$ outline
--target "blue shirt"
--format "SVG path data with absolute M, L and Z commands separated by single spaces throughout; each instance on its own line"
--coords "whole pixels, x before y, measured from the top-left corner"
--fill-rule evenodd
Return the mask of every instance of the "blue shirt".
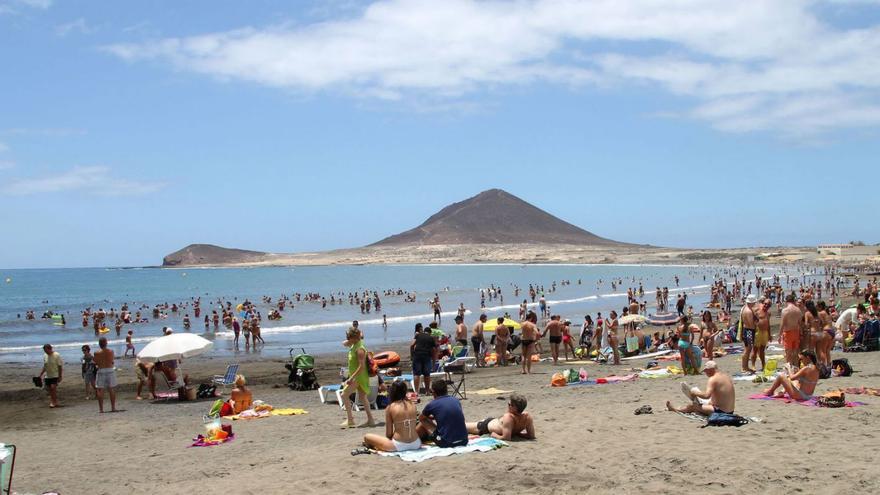
M 465 423 L 465 420 L 460 402 L 456 398 L 449 396 L 442 396 L 434 399 L 424 408 L 422 415 L 433 418 L 437 425 L 437 429 L 435 433 L 435 440 L 438 446 L 443 447 L 450 447 L 467 445 L 468 439 L 468 434 Z

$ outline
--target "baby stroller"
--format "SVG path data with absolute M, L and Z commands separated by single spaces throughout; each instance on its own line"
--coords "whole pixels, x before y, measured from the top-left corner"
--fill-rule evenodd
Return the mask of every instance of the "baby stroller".
M 314 357 L 306 353 L 302 347 L 302 353 L 294 356 L 295 349 L 291 348 L 289 352 L 290 354 L 290 363 L 285 364 L 285 368 L 289 370 L 288 385 L 291 390 L 303 391 L 308 390 L 317 390 L 319 386 L 314 370 Z

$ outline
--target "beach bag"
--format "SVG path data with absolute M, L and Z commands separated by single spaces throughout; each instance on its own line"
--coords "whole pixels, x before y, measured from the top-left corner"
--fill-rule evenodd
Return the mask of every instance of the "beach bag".
M 563 387 L 567 385 L 567 379 L 563 373 L 557 372 L 552 375 L 551 380 L 551 387 Z
M 566 375 L 567 383 L 575 383 L 580 381 L 580 376 L 578 371 L 574 369 L 570 369 L 565 373 Z
M 198 399 L 202 399 L 211 398 L 215 396 L 216 386 L 211 384 L 200 384 L 197 391 L 196 396 Z
M 714 412 L 709 417 L 707 423 L 704 427 L 711 426 L 730 426 L 739 427 L 747 424 L 749 420 L 741 416 L 735 414 L 720 412 Z
M 366 366 L 370 377 L 375 377 L 378 373 L 378 366 L 374 360 L 372 352 L 368 352 L 366 358 L 365 357 L 366 362 Z
M 832 374 L 832 368 L 824 364 L 820 364 L 819 367 L 819 379 L 827 379 L 831 378 Z
M 817 404 L 822 407 L 834 408 L 838 408 L 845 407 L 846 404 L 845 399 L 845 393 L 842 391 L 835 392 L 830 392 L 825 394 L 821 396 L 817 399 Z
M 849 363 L 847 358 L 840 358 L 832 360 L 832 369 L 837 372 L 837 376 L 852 376 L 853 370 Z

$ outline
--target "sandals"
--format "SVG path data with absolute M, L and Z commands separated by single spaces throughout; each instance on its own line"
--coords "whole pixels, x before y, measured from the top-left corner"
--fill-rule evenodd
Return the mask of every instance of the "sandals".
M 361 455 L 372 454 L 371 450 L 365 447 L 361 447 L 351 451 L 351 456 Z
M 649 414 L 653 414 L 652 406 L 648 405 L 643 405 L 634 411 L 635 416 L 636 415 Z

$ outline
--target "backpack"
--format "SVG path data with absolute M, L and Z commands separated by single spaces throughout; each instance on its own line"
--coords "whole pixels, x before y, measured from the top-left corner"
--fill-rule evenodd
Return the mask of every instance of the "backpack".
M 846 358 L 840 358 L 832 360 L 832 369 L 836 371 L 838 376 L 852 376 L 853 370 Z
M 831 378 L 832 374 L 832 368 L 824 364 L 820 364 L 818 370 L 819 368 L 819 379 L 826 379 Z
M 749 420 L 741 416 L 735 414 L 720 412 L 714 412 L 709 417 L 707 423 L 704 427 L 711 426 L 730 426 L 739 427 L 748 423 L 749 423 Z

